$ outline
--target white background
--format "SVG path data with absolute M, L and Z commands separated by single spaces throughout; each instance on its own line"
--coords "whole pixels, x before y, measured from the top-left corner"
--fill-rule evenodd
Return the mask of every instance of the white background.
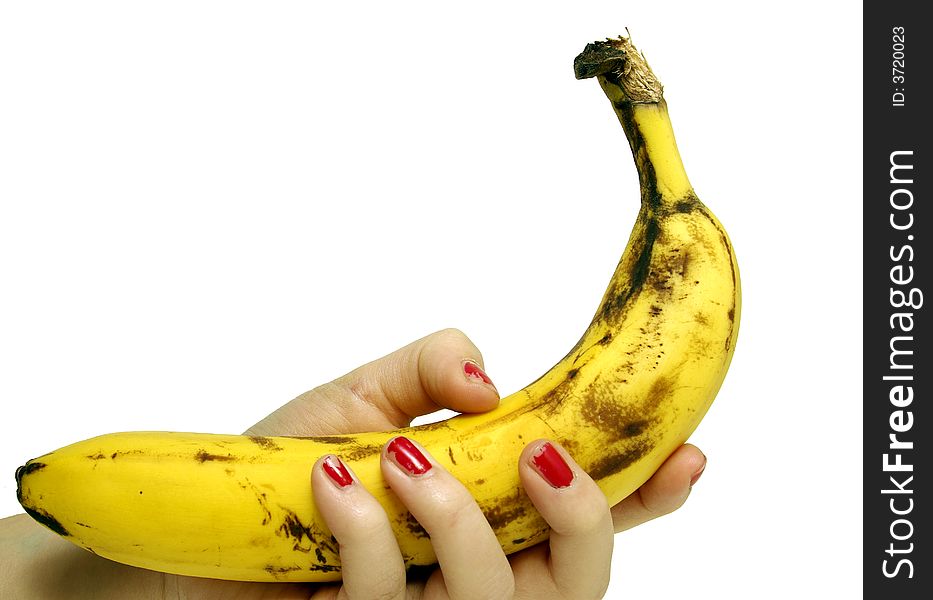
M 628 236 L 638 203 L 637 181 L 623 133 L 596 82 L 574 80 L 571 61 L 587 42 L 629 30 L 664 84 L 681 151 L 697 193 L 717 213 L 731 234 L 743 273 L 743 320 L 733 366 L 712 409 L 692 439 L 709 457 L 708 467 L 683 510 L 617 537 L 610 597 L 713 598 L 857 597 L 861 580 L 861 4 L 788 0 L 777 8 L 738 2 L 415 3 L 163 2 L 3 3 L 0 18 L 0 375 L 3 429 L 0 458 L 0 515 L 19 513 L 12 472 L 28 458 L 103 432 L 139 429 L 239 432 L 286 400 L 438 328 L 459 326 L 483 349 L 488 371 L 503 393 L 519 389 L 564 355 L 588 323 Z

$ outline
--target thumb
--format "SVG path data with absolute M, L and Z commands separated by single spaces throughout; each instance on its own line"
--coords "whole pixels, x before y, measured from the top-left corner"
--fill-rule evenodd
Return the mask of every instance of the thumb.
M 381 358 L 366 364 L 329 383 L 301 395 L 271 414 L 248 430 L 249 435 L 319 435 L 393 429 L 409 425 L 412 418 L 446 408 L 459 412 L 481 412 L 491 410 L 498 405 L 499 393 L 485 371 L 481 352 L 464 333 L 456 329 L 445 329 L 424 337 Z

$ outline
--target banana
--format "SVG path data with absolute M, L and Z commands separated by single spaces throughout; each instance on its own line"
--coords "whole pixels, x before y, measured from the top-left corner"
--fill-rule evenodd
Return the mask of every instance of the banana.
M 596 77 L 622 125 L 635 160 L 641 191 L 641 207 L 626 247 L 591 324 L 568 354 L 536 381 L 503 399 L 497 410 L 395 431 L 302 438 L 163 432 L 114 433 L 82 441 L 29 461 L 16 472 L 18 501 L 35 520 L 70 541 L 98 555 L 126 564 L 177 574 L 246 581 L 330 581 L 340 579 L 339 548 L 317 511 L 309 484 L 309 470 L 317 458 L 330 452 L 342 457 L 386 509 L 408 567 L 436 563 L 428 535 L 387 488 L 378 466 L 383 445 L 400 433 L 420 442 L 473 493 L 507 554 L 546 540 L 549 529 L 520 486 L 516 464 L 524 445 L 538 438 L 553 438 L 567 448 L 614 505 L 637 489 L 696 428 L 721 386 L 735 348 L 740 312 L 740 283 L 735 254 L 724 228 L 692 190 L 676 145 L 660 83 L 627 37 L 588 44 L 573 64 L 577 79 Z

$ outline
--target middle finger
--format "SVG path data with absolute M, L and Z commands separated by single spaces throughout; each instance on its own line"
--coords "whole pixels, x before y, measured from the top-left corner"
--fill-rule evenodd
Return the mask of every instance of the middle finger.
M 493 531 L 475 500 L 464 486 L 437 463 L 423 448 L 402 436 L 391 439 L 382 452 L 382 474 L 399 498 L 429 535 L 438 560 L 449 597 L 456 600 L 462 599 L 511 598 L 514 590 L 514 582 L 510 565 Z

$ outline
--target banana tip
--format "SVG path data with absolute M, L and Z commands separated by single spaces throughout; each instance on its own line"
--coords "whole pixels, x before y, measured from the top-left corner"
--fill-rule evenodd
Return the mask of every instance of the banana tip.
M 21 505 L 23 503 L 22 479 L 31 473 L 38 471 L 45 468 L 46 464 L 41 462 L 29 461 L 25 464 L 17 468 L 15 474 L 15 478 L 17 486 L 17 498 Z

